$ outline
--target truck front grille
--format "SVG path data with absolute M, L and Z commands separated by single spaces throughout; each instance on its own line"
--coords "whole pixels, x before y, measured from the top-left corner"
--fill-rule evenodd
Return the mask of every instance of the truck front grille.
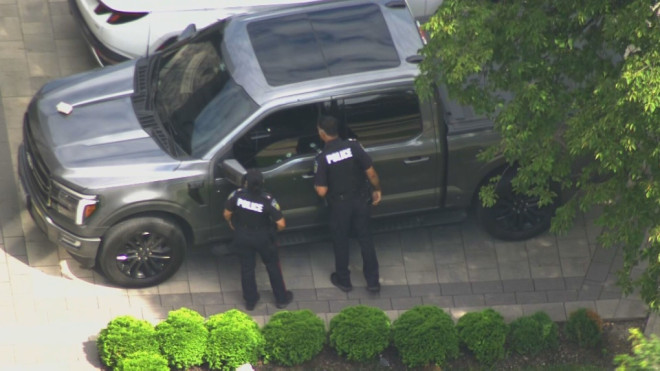
M 26 113 L 24 117 L 23 132 L 26 158 L 28 165 L 28 169 L 26 169 L 26 176 L 28 180 L 33 186 L 33 189 L 37 192 L 31 197 L 37 197 L 45 206 L 50 206 L 50 196 L 52 185 L 49 171 L 42 158 L 38 152 L 30 126 L 28 115 Z

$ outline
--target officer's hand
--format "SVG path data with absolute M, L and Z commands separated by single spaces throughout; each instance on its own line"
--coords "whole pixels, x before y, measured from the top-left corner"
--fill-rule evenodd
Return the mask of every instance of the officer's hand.
M 374 190 L 372 193 L 372 205 L 374 205 L 374 206 L 379 204 L 381 200 L 381 191 L 379 190 Z

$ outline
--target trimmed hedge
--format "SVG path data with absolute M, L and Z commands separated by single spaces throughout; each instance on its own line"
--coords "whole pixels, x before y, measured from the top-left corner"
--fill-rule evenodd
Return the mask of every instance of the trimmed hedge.
M 208 330 L 205 325 L 205 318 L 197 312 L 184 307 L 174 311 L 169 311 L 167 319 L 156 326 L 156 334 L 162 353 L 167 359 L 171 366 L 178 369 L 187 369 L 193 366 L 200 366 L 203 362 L 203 357 L 206 349 L 208 337 Z
M 231 309 L 229 311 L 211 316 L 205 324 L 209 332 L 209 336 L 204 358 L 212 369 L 227 370 L 232 370 L 246 363 L 256 363 L 263 354 L 263 349 L 265 341 L 257 323 L 253 320 L 251 316 L 236 309 Z
M 441 366 L 449 359 L 457 358 L 459 351 L 459 341 L 457 332 L 452 317 L 437 306 L 417 306 L 403 313 L 392 325 L 393 342 L 399 353 L 404 364 L 409 367 L 423 366 L 432 363 Z
M 290 366 L 298 365 L 306 361 L 310 360 L 320 352 L 326 342 L 326 337 L 325 322 L 309 309 L 295 311 L 284 311 L 276 312 L 262 329 L 265 340 L 265 357 L 266 361 L 273 361 L 281 365 Z
M 569 318 L 566 324 L 566 332 L 570 340 L 571 340 L 583 348 L 595 348 L 601 344 L 602 338 L 602 320 L 598 314 L 590 309 L 581 308 L 569 314 Z
M 114 370 L 119 371 L 170 371 L 170 368 L 168 364 L 168 361 L 162 354 L 145 351 L 137 351 L 139 352 L 132 353 L 125 358 L 119 360 L 117 366 Z
M 432 363 L 441 366 L 459 355 L 458 344 L 464 344 L 484 367 L 489 368 L 506 355 L 506 350 L 533 355 L 544 349 L 556 347 L 558 342 L 558 327 L 545 312 L 537 312 L 531 316 L 518 318 L 508 327 L 500 314 L 491 309 L 464 314 L 455 326 L 451 317 L 438 307 L 422 305 L 405 311 L 393 324 L 381 309 L 359 305 L 344 309 L 330 321 L 330 329 L 326 333 L 323 321 L 310 310 L 277 312 L 261 330 L 251 316 L 236 309 L 212 316 L 205 322 L 198 312 L 185 308 L 170 312 L 167 319 L 155 327 L 146 321 L 127 316 L 118 316 L 102 329 L 96 342 L 101 362 L 110 369 L 129 371 L 134 370 L 151 370 L 188 369 L 200 366 L 199 353 L 203 349 L 203 359 L 211 370 L 232 370 L 245 364 L 254 364 L 262 357 L 265 362 L 272 361 L 285 366 L 295 366 L 310 360 L 320 352 L 329 336 L 331 346 L 341 355 L 352 361 L 367 361 L 373 359 L 390 345 L 390 337 L 406 367 L 426 366 Z M 660 341 L 654 337 L 647 341 L 639 331 L 630 331 L 634 355 L 618 355 L 615 360 L 621 369 L 642 369 L 659 365 Z M 602 339 L 602 321 L 596 312 L 584 309 L 572 313 L 564 328 L 567 336 L 571 336 L 587 345 Z
M 508 328 L 501 314 L 489 308 L 479 312 L 475 312 L 467 313 L 458 320 L 457 325 L 458 334 L 460 339 L 475 356 L 478 361 L 483 364 L 489 366 L 493 364 L 497 361 L 504 358 L 505 354 L 505 344 Z
M 545 312 L 538 312 L 530 316 L 521 317 L 513 321 L 510 325 L 510 329 L 508 339 L 510 348 L 515 352 L 521 354 L 534 355 L 543 350 L 558 347 L 558 327 Z
M 142 351 L 159 354 L 160 353 L 158 343 L 155 334 L 154 326 L 145 320 L 140 320 L 128 315 L 124 315 L 115 318 L 109 322 L 106 328 L 102 329 L 96 342 L 97 347 L 100 359 L 105 366 L 115 367 L 120 360 L 135 352 Z
M 390 342 L 390 338 L 391 324 L 389 319 L 382 309 L 360 305 L 355 306 L 342 309 L 330 322 L 329 331 L 330 344 L 340 355 L 344 356 L 349 360 L 365 362 L 374 358 L 388 347 Z

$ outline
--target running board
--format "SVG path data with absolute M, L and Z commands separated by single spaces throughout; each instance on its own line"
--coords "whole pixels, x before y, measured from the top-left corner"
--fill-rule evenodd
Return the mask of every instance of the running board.
M 466 210 L 460 209 L 452 209 L 450 210 L 437 210 L 408 215 L 401 215 L 381 218 L 372 220 L 371 227 L 373 234 L 378 234 L 418 228 L 433 227 L 433 226 L 458 223 L 464 221 L 467 217 Z M 277 243 L 279 247 L 287 246 L 291 246 L 331 240 L 331 236 L 327 226 L 323 226 L 296 231 L 287 231 L 279 233 L 277 237 Z M 221 256 L 232 253 L 229 242 L 211 244 L 211 250 L 214 255 Z
M 408 215 L 403 215 L 381 218 L 372 220 L 371 225 L 372 234 L 378 234 L 418 228 L 430 227 L 461 222 L 465 220 L 467 216 L 466 211 L 461 209 L 437 211 L 437 210 Z M 327 241 L 331 240 L 331 236 L 327 226 L 313 228 L 297 231 L 283 232 L 278 234 L 277 241 L 279 246 L 290 246 L 323 241 Z

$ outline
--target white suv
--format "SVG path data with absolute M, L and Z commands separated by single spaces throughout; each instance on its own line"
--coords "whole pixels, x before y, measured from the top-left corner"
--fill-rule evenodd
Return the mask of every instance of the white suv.
M 175 42 L 178 36 L 188 25 L 194 24 L 198 30 L 232 15 L 293 5 L 318 2 L 324 0 L 209 0 L 163 1 L 107 0 L 69 0 L 71 14 L 80 28 L 96 59 L 100 65 L 114 64 L 125 60 L 147 55 L 164 48 Z M 410 10 L 416 18 L 426 18 L 435 12 L 443 0 L 408 0 Z

